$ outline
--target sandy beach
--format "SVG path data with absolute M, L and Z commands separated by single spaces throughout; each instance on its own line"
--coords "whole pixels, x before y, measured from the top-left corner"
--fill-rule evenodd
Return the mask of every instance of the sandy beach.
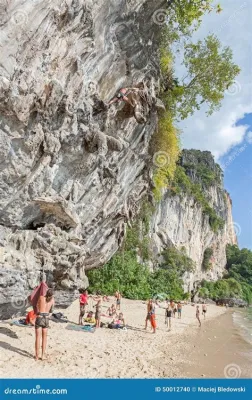
M 172 318 L 172 329 L 169 333 L 164 321 L 164 303 L 156 311 L 158 328 L 156 334 L 151 333 L 150 327 L 145 332 L 144 327 L 146 312 L 146 304 L 140 301 L 127 300 L 123 299 L 121 308 L 124 314 L 128 327 L 126 331 L 103 328 L 98 329 L 93 333 L 66 330 L 66 324 L 51 322 L 48 332 L 48 361 L 37 361 L 33 360 L 34 350 L 34 328 L 11 326 L 6 322 L 0 323 L 0 373 L 2 377 L 41 378 L 140 378 L 163 377 L 203 377 L 224 376 L 224 368 L 226 364 L 238 363 L 242 370 L 242 377 L 250 376 L 250 371 L 242 367 L 246 361 L 246 357 L 241 356 L 237 346 L 232 348 L 235 340 L 238 344 L 238 339 L 230 333 L 232 322 L 231 313 L 220 307 L 209 305 L 206 319 L 199 328 L 195 316 L 195 306 L 185 305 L 182 312 L 182 320 Z M 77 323 L 79 311 L 78 299 L 69 308 L 62 310 L 70 321 Z M 110 303 L 103 302 L 103 309 L 104 314 Z M 243 351 L 247 356 L 248 348 L 244 344 Z M 225 335 L 229 335 L 229 344 L 225 347 L 223 342 L 227 344 L 227 339 Z M 110 321 L 106 317 L 102 317 L 102 322 Z M 227 348 L 232 350 L 227 353 Z M 223 359 L 223 353 L 227 354 Z

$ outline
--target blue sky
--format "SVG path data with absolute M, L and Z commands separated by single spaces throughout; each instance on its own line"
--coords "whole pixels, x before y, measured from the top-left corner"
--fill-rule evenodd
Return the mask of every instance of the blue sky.
M 252 131 L 252 113 L 245 115 L 245 117 L 237 122 L 237 125 L 248 125 L 246 139 L 240 145 L 236 146 L 220 159 L 220 163 L 224 169 L 224 181 L 226 189 L 230 193 L 233 203 L 233 213 L 234 227 L 237 234 L 239 245 L 241 247 L 246 247 L 252 249 L 252 135 L 248 134 Z
M 182 138 L 182 145 L 186 148 L 194 148 L 202 150 L 211 150 L 216 160 L 224 169 L 224 180 L 226 189 L 230 193 L 233 203 L 233 211 L 234 227 L 237 234 L 240 247 L 247 247 L 252 249 L 252 73 L 252 32 L 251 28 L 252 16 L 252 0 L 241 1 L 233 0 L 218 0 L 223 10 L 220 14 L 210 13 L 204 17 L 201 27 L 193 36 L 193 42 L 203 38 L 212 33 L 217 35 L 223 46 L 229 46 L 233 49 L 234 61 L 240 66 L 241 71 L 234 84 L 226 93 L 220 110 L 209 117 L 205 115 L 205 109 L 198 111 L 191 117 L 180 123 L 180 127 L 183 131 Z M 181 58 L 178 54 L 175 71 L 179 77 L 183 74 L 183 68 L 180 63 Z

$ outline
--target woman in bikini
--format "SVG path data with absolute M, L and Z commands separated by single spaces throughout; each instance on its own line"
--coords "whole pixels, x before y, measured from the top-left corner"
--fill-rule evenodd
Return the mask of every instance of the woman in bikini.
M 52 289 L 48 289 L 45 296 L 40 296 L 37 305 L 37 315 L 35 323 L 35 360 L 39 360 L 39 351 L 41 347 L 41 332 L 42 334 L 42 355 L 41 359 L 44 360 L 46 357 L 47 334 L 47 330 L 49 326 L 49 313 L 53 313 L 54 302 L 53 291 Z

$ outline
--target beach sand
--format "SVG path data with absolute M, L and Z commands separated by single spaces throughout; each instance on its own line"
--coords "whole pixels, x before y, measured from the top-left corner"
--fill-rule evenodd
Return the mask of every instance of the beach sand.
M 48 361 L 37 361 L 33 360 L 34 350 L 34 328 L 11 326 L 5 322 L 0 324 L 0 377 L 21 378 L 125 378 L 182 377 L 223 377 L 225 365 L 236 363 L 242 370 L 242 376 L 246 376 L 250 373 L 245 365 L 248 348 L 239 340 L 230 333 L 229 329 L 233 328 L 230 312 L 226 313 L 226 309 L 212 305 L 208 305 L 207 320 L 201 322 L 203 327 L 199 328 L 195 316 L 195 307 L 188 305 L 184 306 L 181 320 L 172 318 L 172 329 L 170 333 L 164 323 L 164 308 L 156 308 L 157 323 L 158 327 L 156 334 L 151 333 L 150 327 L 145 332 L 144 327 L 146 312 L 146 304 L 140 301 L 136 301 L 123 299 L 121 308 L 129 327 L 126 331 L 103 328 L 97 329 L 94 333 L 65 330 L 66 324 L 51 322 L 48 332 Z M 70 321 L 77 323 L 79 311 L 78 299 L 67 309 L 63 311 Z M 111 303 L 103 302 L 103 313 Z M 107 322 L 109 318 L 102 317 L 102 321 Z M 239 353 L 243 351 L 245 355 Z

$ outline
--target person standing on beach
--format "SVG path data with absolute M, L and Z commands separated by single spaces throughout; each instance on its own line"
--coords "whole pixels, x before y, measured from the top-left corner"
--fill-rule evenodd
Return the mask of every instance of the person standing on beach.
M 41 346 L 41 332 L 42 334 L 42 355 L 41 359 L 44 360 L 46 357 L 47 334 L 47 330 L 49 326 L 49 313 L 53 312 L 54 302 L 53 290 L 49 288 L 44 296 L 40 296 L 38 300 L 37 307 L 37 315 L 35 323 L 35 360 L 39 360 L 39 353 Z
M 120 312 L 121 298 L 121 293 L 118 291 L 117 290 L 115 294 L 116 302 L 116 310 L 117 308 Z
M 101 313 L 102 309 L 101 304 L 101 299 L 100 299 L 96 302 L 98 303 L 94 306 L 96 309 L 95 316 L 96 324 L 96 328 L 100 328 Z
M 148 321 L 150 321 L 150 315 L 151 305 L 151 301 L 150 299 L 147 303 L 147 315 L 145 321 L 145 330 L 147 330 Z
M 199 327 L 201 327 L 200 315 L 200 311 L 199 306 L 198 304 L 196 307 L 196 317 L 199 323 Z
M 202 315 L 204 315 L 204 320 L 206 318 L 207 306 L 204 301 L 202 304 Z
M 79 324 L 79 325 L 83 325 L 83 320 L 85 313 L 86 306 L 88 305 L 88 292 L 86 289 L 83 293 L 83 289 L 81 289 L 80 292 L 80 296 L 79 300 L 80 304 Z
M 182 309 L 182 304 L 179 302 L 177 305 L 178 319 L 181 319 Z
M 172 310 L 170 304 L 168 304 L 165 312 L 165 322 L 168 326 L 168 331 L 172 330 L 171 329 L 171 324 Z
M 170 301 L 170 305 L 172 312 L 172 316 L 175 317 L 175 311 L 174 313 L 175 305 L 175 304 L 173 300 Z
M 153 301 L 153 300 L 150 300 L 150 318 L 151 326 L 154 334 L 155 332 L 156 334 L 156 326 L 157 328 L 156 321 L 155 309 L 155 305 Z

